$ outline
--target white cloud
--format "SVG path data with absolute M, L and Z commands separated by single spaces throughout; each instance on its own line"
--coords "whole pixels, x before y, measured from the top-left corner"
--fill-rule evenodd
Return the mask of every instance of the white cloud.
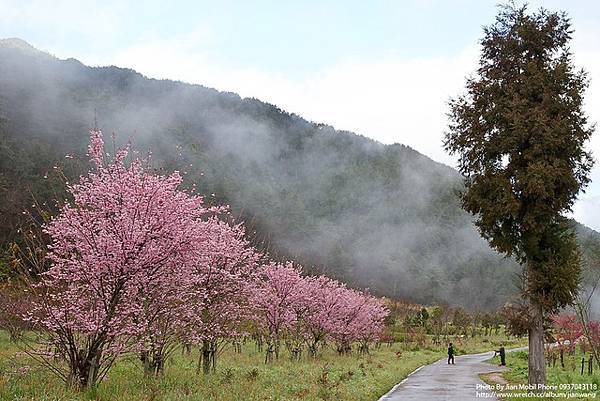
M 582 222 L 589 227 L 594 229 L 600 232 L 600 197 L 588 197 L 580 199 L 575 205 L 573 212 L 573 216 L 577 221 Z
M 95 59 L 93 55 L 82 58 L 90 64 L 112 64 L 133 68 L 151 77 L 176 79 L 238 93 L 245 97 L 256 97 L 311 120 L 330 124 L 339 129 L 350 130 L 386 143 L 404 143 L 436 160 L 451 165 L 455 161 L 442 150 L 442 141 L 447 122 L 447 99 L 462 92 L 466 76 L 475 71 L 478 54 L 477 47 L 466 49 L 455 57 L 406 59 L 390 58 L 384 60 L 345 62 L 330 66 L 297 79 L 280 74 L 269 74 L 256 70 L 241 69 L 234 66 L 218 64 L 205 53 L 198 51 L 197 42 L 210 39 L 210 31 L 201 31 L 187 36 L 147 43 L 123 50 L 107 59 Z M 589 41 L 583 40 L 577 43 L 575 63 L 586 67 L 592 80 L 586 99 L 586 109 L 594 122 L 600 119 L 598 112 L 600 96 L 600 55 Z M 596 217 L 597 198 L 579 200 L 575 207 L 575 218 L 600 231 L 600 214 Z M 588 190 L 589 196 L 600 195 L 600 165 L 592 171 L 593 182 Z M 595 154 L 600 154 L 600 132 L 589 145 Z
M 359 61 L 342 63 L 326 67 L 309 75 L 295 79 L 279 74 L 267 74 L 257 70 L 239 69 L 234 66 L 219 65 L 209 58 L 207 53 L 199 52 L 194 44 L 197 40 L 198 33 L 188 37 L 147 43 L 120 51 L 109 58 L 99 59 L 91 55 L 82 57 L 85 62 L 93 64 L 113 64 L 132 68 L 150 77 L 175 79 L 235 92 L 245 97 L 254 97 L 277 105 L 285 110 L 299 114 L 308 119 L 333 125 L 339 129 L 350 130 L 386 143 L 404 143 L 439 161 L 453 163 L 440 147 L 446 123 L 447 102 L 450 96 L 460 92 L 466 75 L 475 68 L 477 52 L 475 48 L 466 50 L 454 58 L 410 59 L 406 60 L 395 58 L 370 62 Z

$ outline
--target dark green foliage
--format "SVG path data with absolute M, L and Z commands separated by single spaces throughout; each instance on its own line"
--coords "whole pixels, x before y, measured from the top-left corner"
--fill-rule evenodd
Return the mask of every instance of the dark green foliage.
M 583 147 L 594 131 L 588 124 L 582 109 L 583 93 L 587 85 L 586 74 L 573 68 L 568 45 L 571 35 L 570 23 L 565 14 L 541 10 L 531 15 L 526 13 L 526 7 L 511 6 L 503 7 L 494 25 L 485 28 L 480 63 L 476 76 L 467 81 L 467 94 L 451 101 L 451 121 L 444 145 L 448 151 L 459 156 L 459 170 L 465 178 L 466 189 L 462 194 L 463 208 L 476 216 L 476 225 L 485 239 L 497 250 L 515 258 L 522 264 L 528 266 L 528 295 L 544 305 L 545 309 L 552 311 L 571 302 L 579 284 L 579 256 L 572 225 L 563 215 L 570 210 L 577 195 L 589 181 L 588 175 L 593 163 L 592 157 Z

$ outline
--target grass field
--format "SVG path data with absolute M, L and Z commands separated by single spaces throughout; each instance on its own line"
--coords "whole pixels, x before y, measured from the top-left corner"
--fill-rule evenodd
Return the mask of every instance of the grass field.
M 328 347 L 318 359 L 305 358 L 299 362 L 291 362 L 284 351 L 281 359 L 270 365 L 264 365 L 264 355 L 256 351 L 253 344 L 249 342 L 240 354 L 228 349 L 222 354 L 216 373 L 206 376 L 196 375 L 196 354 L 185 356 L 178 353 L 169 360 L 163 378 L 145 378 L 137 360 L 133 357 L 121 359 L 110 372 L 108 378 L 95 389 L 82 394 L 66 389 L 63 383 L 21 353 L 15 344 L 10 343 L 6 334 L 0 331 L 0 400 L 57 401 L 85 400 L 144 401 L 167 401 L 308 400 L 376 400 L 419 366 L 433 362 L 445 356 L 445 346 L 420 345 L 407 343 L 395 343 L 390 347 L 383 345 L 378 349 L 372 348 L 370 355 L 360 356 L 356 355 L 340 356 Z M 479 337 L 453 340 L 459 354 L 487 351 L 496 347 L 500 341 L 506 342 L 506 337 L 498 335 L 485 338 Z M 513 340 L 506 345 L 513 346 L 521 345 L 524 340 Z
M 587 367 L 588 355 L 585 356 L 586 362 L 584 375 L 581 375 L 581 365 L 582 353 L 578 351 L 571 355 L 565 354 L 565 368 L 562 368 L 558 360 L 553 366 L 547 366 L 547 385 L 574 384 L 596 385 L 600 390 L 600 370 L 594 362 L 594 371 L 592 375 L 587 375 Z M 507 354 L 507 366 L 511 369 L 501 375 L 511 384 L 526 384 L 528 364 L 527 359 L 528 355 L 526 351 L 521 351 Z M 560 397 L 552 398 L 552 400 L 584 400 L 599 399 L 598 395 L 595 397 Z M 504 399 L 511 400 L 538 400 L 541 398 L 534 398 L 510 397 Z M 495 364 L 499 363 L 498 356 L 490 361 Z M 589 393 L 590 391 L 583 389 L 578 390 L 579 394 L 584 393 Z M 595 394 L 600 394 L 600 391 L 596 391 Z

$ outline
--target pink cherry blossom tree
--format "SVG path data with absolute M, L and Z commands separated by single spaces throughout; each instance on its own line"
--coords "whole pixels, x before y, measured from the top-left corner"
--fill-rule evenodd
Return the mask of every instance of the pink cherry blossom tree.
M 316 356 L 319 349 L 327 340 L 335 341 L 340 354 L 350 352 L 353 343 L 359 343 L 359 351 L 367 354 L 369 344 L 377 340 L 384 328 L 384 319 L 389 313 L 383 302 L 367 293 L 350 289 L 336 281 L 323 276 L 317 277 L 301 276 L 301 269 L 289 263 L 284 265 L 270 264 L 263 268 L 252 297 L 256 313 L 257 326 L 264 332 L 267 344 L 267 352 L 265 361 L 269 362 L 279 357 L 280 340 L 284 339 L 293 360 L 298 360 L 306 344 L 311 356 Z
M 16 342 L 21 338 L 24 331 L 32 329 L 31 325 L 23 319 L 31 307 L 31 294 L 25 290 L 27 289 L 26 283 L 21 283 L 9 280 L 8 282 L 0 283 L 0 329 L 7 332 L 11 341 Z
M 83 388 L 95 385 L 107 372 L 120 354 L 133 348 L 136 339 L 145 338 L 143 348 L 164 347 L 164 339 L 158 340 L 151 335 L 166 320 L 174 320 L 169 308 L 177 297 L 169 292 L 181 273 L 180 269 L 187 264 L 187 256 L 198 241 L 198 233 L 195 222 L 207 213 L 200 198 L 179 190 L 181 176 L 176 172 L 168 176 L 154 175 L 140 159 L 125 163 L 128 147 L 118 150 L 112 160 L 107 160 L 101 131 L 91 130 L 89 156 L 96 169 L 67 188 L 72 199 L 45 228 L 52 240 L 48 256 L 52 266 L 42 276 L 35 307 L 30 314 L 31 322 L 44 329 L 53 350 L 40 358 L 68 383 Z M 56 356 L 66 361 L 66 370 L 54 362 Z
M 289 303 L 289 308 L 292 315 L 286 328 L 285 339 L 285 343 L 292 360 L 299 361 L 301 357 L 304 347 L 309 337 L 307 326 L 309 320 L 321 307 L 313 301 L 318 289 L 318 284 L 317 279 L 307 276 L 299 279 L 295 287 L 295 293 Z
M 194 250 L 207 240 L 205 226 L 199 221 L 189 221 L 186 229 L 193 229 L 193 244 L 174 259 L 172 263 L 162 269 L 150 273 L 156 275 L 139 284 L 136 296 L 133 302 L 140 305 L 140 312 L 134 321 L 139 327 L 139 333 L 136 337 L 136 342 L 145 374 L 159 375 L 163 373 L 166 359 L 179 347 L 186 336 L 189 328 L 185 320 L 192 302 L 190 276 L 189 272 L 196 259 Z
M 339 354 L 345 354 L 350 353 L 353 342 L 360 342 L 360 352 L 368 352 L 367 348 L 369 341 L 373 341 L 382 331 L 384 326 L 383 322 L 388 313 L 383 303 L 368 294 L 351 289 L 345 289 L 341 295 L 341 300 L 337 308 L 333 318 L 329 323 L 330 327 L 329 331 L 337 346 L 337 350 Z
M 361 310 L 355 322 L 356 338 L 359 344 L 359 353 L 369 353 L 369 345 L 380 340 L 380 336 L 383 334 L 385 327 L 385 318 L 388 316 L 389 312 L 383 301 L 363 292 L 362 296 L 366 299 L 365 305 Z
M 33 287 L 32 306 L 27 313 L 28 323 L 41 330 L 47 349 L 30 352 L 69 384 L 83 389 L 94 385 L 105 376 L 117 358 L 125 352 L 138 352 L 146 374 L 161 374 L 167 357 L 182 343 L 201 345 L 199 368 L 207 373 L 215 368 L 220 345 L 244 335 L 251 320 L 267 343 L 266 363 L 279 358 L 281 341 L 285 340 L 293 358 L 298 360 L 306 343 L 313 357 L 327 338 L 336 341 L 340 353 L 349 352 L 353 343 L 359 342 L 361 351 L 368 352 L 368 345 L 380 334 L 387 311 L 381 302 L 369 294 L 349 289 L 336 281 L 323 277 L 302 277 L 300 268 L 290 263 L 267 262 L 266 256 L 256 251 L 245 238 L 244 228 L 229 221 L 227 207 L 204 207 L 202 198 L 179 189 L 182 179 L 178 172 L 165 176 L 154 174 L 145 162 L 135 158 L 127 163 L 128 147 L 119 149 L 112 158 L 105 154 L 101 131 L 91 130 L 89 155 L 95 169 L 68 188 L 70 198 L 57 216 L 43 227 L 52 241 L 47 256 L 50 268 L 39 275 L 41 281 Z
M 563 313 L 551 317 L 556 342 L 561 353 L 565 351 L 571 353 L 576 349 L 576 341 L 583 335 L 583 327 L 575 314 Z
M 254 249 L 245 238 L 245 230 L 241 224 L 231 225 L 216 216 L 202 223 L 208 239 L 200 245 L 195 263 L 191 268 L 188 292 L 188 305 L 186 317 L 187 325 L 187 343 L 201 344 L 201 352 L 197 369 L 207 373 L 215 370 L 218 354 L 225 341 L 243 334 L 243 324 L 251 315 L 249 302 L 252 284 L 259 263 L 263 256 Z
M 588 333 L 587 337 L 589 337 L 589 341 L 591 346 L 596 348 L 600 348 L 600 322 L 596 321 L 590 321 L 588 324 Z
M 338 282 L 325 276 L 320 276 L 311 279 L 311 284 L 308 298 L 307 299 L 310 305 L 310 313 L 304 318 L 305 337 L 309 352 L 312 357 L 316 357 L 320 349 L 327 339 L 338 318 L 338 314 L 342 307 L 343 295 L 347 289 Z
M 293 303 L 298 301 L 298 289 L 303 281 L 300 268 L 294 266 L 290 261 L 284 264 L 271 263 L 262 267 L 259 278 L 252 293 L 252 303 L 255 309 L 257 326 L 264 334 L 267 347 L 265 363 L 269 363 L 279 358 L 281 340 L 286 331 L 294 324 L 296 317 L 291 307 Z

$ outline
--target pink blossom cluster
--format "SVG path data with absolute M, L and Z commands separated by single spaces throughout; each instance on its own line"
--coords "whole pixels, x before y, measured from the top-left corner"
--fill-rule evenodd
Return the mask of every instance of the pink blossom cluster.
M 551 317 L 556 345 L 559 350 L 572 353 L 579 344 L 584 350 L 588 350 L 590 341 L 594 347 L 600 347 L 600 323 L 596 321 L 588 321 L 587 327 L 583 325 L 576 315 L 571 313 L 562 313 Z
M 576 315 L 574 314 L 563 313 L 563 314 L 556 315 L 551 317 L 557 347 L 563 351 L 570 352 L 575 351 L 576 343 L 583 334 L 583 328 Z
M 366 293 L 350 289 L 335 280 L 322 276 L 317 277 L 303 276 L 299 268 L 289 262 L 284 264 L 272 263 L 261 268 L 252 296 L 252 304 L 256 311 L 257 326 L 267 342 L 267 360 L 278 357 L 282 339 L 293 356 L 298 358 L 305 346 L 314 357 L 317 353 L 319 348 L 329 340 L 335 342 L 340 353 L 349 353 L 352 344 L 358 342 L 362 351 L 366 351 L 368 343 L 376 340 L 383 330 L 385 317 L 389 314 L 382 301 Z
M 115 359 L 124 352 L 138 352 L 147 371 L 161 372 L 165 358 L 180 344 L 201 344 L 214 346 L 218 340 L 236 338 L 254 327 L 264 334 L 270 347 L 279 347 L 279 340 L 285 339 L 299 347 L 306 343 L 315 354 L 318 346 L 330 339 L 345 350 L 354 342 L 368 343 L 380 334 L 387 310 L 375 297 L 348 288 L 326 277 L 305 277 L 291 263 L 281 264 L 270 262 L 248 242 L 242 224 L 233 224 L 226 207 L 207 207 L 201 197 L 180 189 L 182 178 L 178 171 L 166 176 L 155 174 L 142 159 L 128 160 L 129 147 L 120 148 L 112 158 L 105 154 L 102 132 L 92 129 L 88 152 L 95 169 L 68 187 L 71 198 L 45 229 L 52 240 L 48 256 L 52 264 L 36 289 L 37 297 L 28 315 L 29 321 L 47 333 L 50 343 L 68 364 L 64 379 L 81 387 L 95 384 L 105 376 Z

